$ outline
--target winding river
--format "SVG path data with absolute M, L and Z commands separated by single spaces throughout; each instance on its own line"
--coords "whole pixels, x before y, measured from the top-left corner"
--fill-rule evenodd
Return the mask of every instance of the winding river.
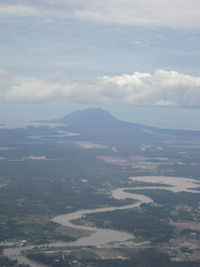
M 169 190 L 175 192 L 183 192 L 200 193 L 196 188 L 200 187 L 200 181 L 192 179 L 186 178 L 173 177 L 157 176 L 144 176 L 142 177 L 129 177 L 130 181 L 135 182 L 144 182 L 148 183 L 148 186 L 138 187 L 118 188 L 112 191 L 112 197 L 116 199 L 125 199 L 127 198 L 137 200 L 137 202 L 133 204 L 117 207 L 110 207 L 84 210 L 80 210 L 70 213 L 57 216 L 52 219 L 55 222 L 63 225 L 64 226 L 72 227 L 76 229 L 88 230 L 92 232 L 91 236 L 79 238 L 78 240 L 71 242 L 59 242 L 47 244 L 39 245 L 42 246 L 54 247 L 71 246 L 95 246 L 112 242 L 117 241 L 125 241 L 129 239 L 133 239 L 135 237 L 133 235 L 125 232 L 109 229 L 86 226 L 77 225 L 71 222 L 72 220 L 80 218 L 88 214 L 99 212 L 106 212 L 118 210 L 127 209 L 138 207 L 143 203 L 150 203 L 154 201 L 145 195 L 126 192 L 126 190 L 135 189 L 156 189 Z M 32 267 L 45 267 L 48 265 L 37 263 L 28 259 L 22 255 L 21 251 L 37 247 L 34 245 L 30 245 L 30 246 L 7 248 L 3 251 L 4 255 L 14 260 L 18 260 L 19 263 L 23 263 L 28 264 Z M 152 186 L 149 186 L 149 183 L 152 183 Z M 158 184 L 162 185 L 159 188 Z

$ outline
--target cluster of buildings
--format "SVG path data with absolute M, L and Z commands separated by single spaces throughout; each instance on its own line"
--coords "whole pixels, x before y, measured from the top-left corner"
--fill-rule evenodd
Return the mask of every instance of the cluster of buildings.
M 17 247 L 24 246 L 27 242 L 27 240 L 21 240 L 17 241 L 1 241 L 0 243 L 0 247 L 6 248 L 13 247 Z

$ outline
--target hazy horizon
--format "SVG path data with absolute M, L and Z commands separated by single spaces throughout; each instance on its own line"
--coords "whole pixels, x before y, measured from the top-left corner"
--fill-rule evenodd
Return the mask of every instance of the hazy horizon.
M 143 124 L 163 128 L 183 129 L 190 130 L 200 130 L 200 126 L 197 122 L 200 116 L 200 109 L 176 108 L 171 108 L 167 107 L 163 108 L 159 107 L 135 106 L 129 107 L 122 107 L 120 108 L 113 106 L 101 107 L 103 109 L 109 111 L 112 115 L 121 120 Z M 30 125 L 32 121 L 41 120 L 49 120 L 62 117 L 74 111 L 83 110 L 89 108 L 99 107 L 98 105 L 94 106 L 78 105 L 64 105 L 57 104 L 52 109 L 52 105 L 46 105 L 45 107 L 42 105 L 38 105 L 36 109 L 31 106 L 29 108 L 26 112 L 23 106 L 19 110 L 19 105 L 15 105 L 15 114 L 7 112 L 7 115 L 0 115 L 0 123 L 5 123 L 9 127 L 21 127 L 25 126 Z M 5 114 L 5 112 L 0 113 Z

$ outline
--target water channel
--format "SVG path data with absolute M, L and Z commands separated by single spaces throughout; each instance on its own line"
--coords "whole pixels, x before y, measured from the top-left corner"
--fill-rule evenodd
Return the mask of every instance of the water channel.
M 137 201 L 132 204 L 118 207 L 109 207 L 93 209 L 80 210 L 70 213 L 57 216 L 52 219 L 55 222 L 63 225 L 64 226 L 72 227 L 76 229 L 88 230 L 92 232 L 91 236 L 79 238 L 78 240 L 71 242 L 59 242 L 40 245 L 41 246 L 55 247 L 74 246 L 95 246 L 105 244 L 116 241 L 125 241 L 129 239 L 133 239 L 135 237 L 133 235 L 125 232 L 109 229 L 77 225 L 71 222 L 72 220 L 80 218 L 88 214 L 99 212 L 106 212 L 125 209 L 129 209 L 139 207 L 143 203 L 150 203 L 154 201 L 145 195 L 126 192 L 126 190 L 135 189 L 155 189 L 170 190 L 174 192 L 184 192 L 199 193 L 199 191 L 194 189 L 200 187 L 200 182 L 196 180 L 187 178 L 172 177 L 156 176 L 145 176 L 141 177 L 132 177 L 128 179 L 133 182 L 138 181 L 147 182 L 148 186 L 138 187 L 118 188 L 112 191 L 112 197 L 116 199 L 127 199 L 125 198 L 133 199 Z M 30 260 L 23 256 L 21 252 L 25 250 L 31 249 L 40 246 L 30 245 L 28 246 L 7 248 L 3 250 L 4 255 L 8 257 L 13 260 L 17 260 L 21 264 L 23 263 L 28 264 L 32 267 L 45 267 L 49 265 L 47 265 L 38 263 Z M 157 186 L 158 182 L 162 187 Z M 148 185 L 152 182 L 152 186 Z M 156 183 L 156 186 L 153 185 Z

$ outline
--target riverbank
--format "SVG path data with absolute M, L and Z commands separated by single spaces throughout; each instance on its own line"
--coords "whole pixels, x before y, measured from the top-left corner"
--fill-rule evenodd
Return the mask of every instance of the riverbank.
M 112 191 L 112 197 L 116 199 L 125 199 L 127 198 L 137 200 L 137 202 L 133 204 L 117 207 L 111 207 L 92 209 L 84 210 L 80 210 L 67 214 L 60 215 L 53 218 L 52 220 L 57 223 L 61 224 L 64 226 L 72 227 L 76 229 L 88 230 L 92 232 L 91 236 L 79 238 L 78 240 L 71 242 L 55 242 L 48 244 L 43 244 L 37 247 L 45 246 L 52 247 L 75 246 L 96 246 L 113 242 L 121 241 L 125 241 L 129 239 L 134 239 L 134 236 L 125 232 L 108 229 L 103 229 L 95 227 L 82 226 L 72 223 L 72 220 L 78 219 L 88 214 L 100 212 L 104 212 L 120 210 L 129 209 L 139 207 L 143 203 L 150 203 L 154 201 L 151 198 L 144 195 L 126 192 L 126 190 L 134 190 L 141 189 L 140 187 L 130 187 L 126 188 L 118 188 Z M 146 186 L 142 187 L 142 189 L 148 189 L 148 190 L 155 189 L 170 190 L 173 192 L 183 192 L 200 193 L 194 189 L 200 187 L 200 182 L 197 180 L 185 178 L 174 177 L 152 176 L 146 176 L 144 177 L 131 177 L 130 180 L 135 181 L 151 182 L 152 186 Z M 4 255 L 8 257 L 13 260 L 17 260 L 21 264 L 28 264 L 32 267 L 44 267 L 48 265 L 41 264 L 31 261 L 22 255 L 22 251 L 34 248 L 35 246 L 31 246 L 26 246 L 18 248 L 8 248 L 3 251 Z M 153 186 L 159 182 L 162 187 L 157 186 Z

